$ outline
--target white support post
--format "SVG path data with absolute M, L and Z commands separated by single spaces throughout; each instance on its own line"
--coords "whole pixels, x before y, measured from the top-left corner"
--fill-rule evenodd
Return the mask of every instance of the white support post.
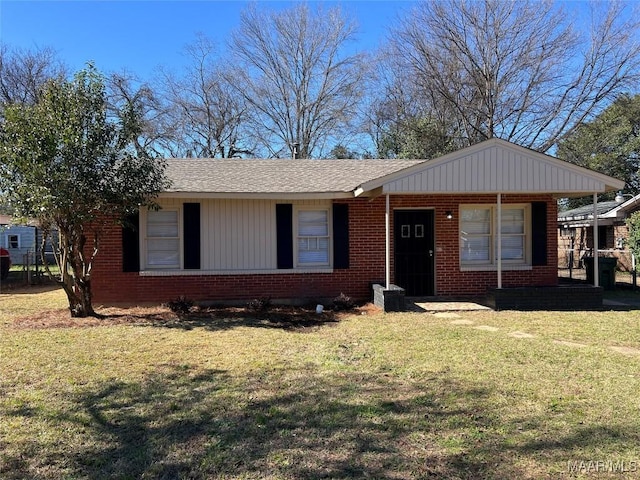
M 594 254 L 593 263 L 594 286 L 599 287 L 599 265 L 598 246 L 599 242 L 598 231 L 598 224 L 597 201 L 597 193 L 593 193 L 593 208 L 594 206 L 593 215 L 593 256 Z
M 502 287 L 502 250 L 501 246 L 502 236 L 501 232 L 502 228 L 501 214 L 502 210 L 501 199 L 501 195 L 499 192 L 497 195 L 497 286 L 500 290 Z
M 386 194 L 385 224 L 385 277 L 386 289 L 389 290 L 391 285 L 390 274 L 390 203 L 389 194 Z

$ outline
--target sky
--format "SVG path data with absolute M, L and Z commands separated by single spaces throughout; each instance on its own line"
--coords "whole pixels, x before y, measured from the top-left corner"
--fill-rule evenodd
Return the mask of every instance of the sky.
M 64 1 L 0 0 L 0 41 L 13 47 L 28 49 L 51 47 L 56 50 L 60 59 L 74 72 L 83 68 L 89 60 L 103 73 L 126 70 L 146 80 L 150 79 L 158 66 L 178 69 L 188 63 L 182 53 L 184 46 L 194 41 L 199 32 L 216 41 L 222 51 L 229 33 L 238 26 L 241 11 L 250 3 L 245 1 L 222 1 L 206 0 L 192 1 L 158 0 Z M 324 7 L 339 6 L 360 25 L 356 48 L 373 51 L 386 37 L 389 25 L 404 11 L 411 8 L 412 1 L 353 1 L 322 1 Z M 264 7 L 278 9 L 292 6 L 292 2 L 262 1 Z

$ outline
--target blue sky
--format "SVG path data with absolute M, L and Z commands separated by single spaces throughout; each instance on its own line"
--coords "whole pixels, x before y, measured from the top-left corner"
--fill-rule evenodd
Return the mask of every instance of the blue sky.
M 218 42 L 223 50 L 226 37 L 238 24 L 241 12 L 249 2 L 204 0 L 196 1 L 131 1 L 123 0 L 101 1 L 30 1 L 0 0 L 0 41 L 14 47 L 33 49 L 37 47 L 54 47 L 61 59 L 74 71 L 81 69 L 87 61 L 94 61 L 98 69 L 104 72 L 127 70 L 136 73 L 143 79 L 149 79 L 158 65 L 179 69 L 185 62 L 182 53 L 183 46 L 194 41 L 197 32 L 201 32 Z M 339 5 L 359 24 L 358 48 L 374 50 L 385 37 L 388 25 L 403 11 L 411 7 L 411 1 L 344 1 L 321 3 L 326 7 Z M 265 2 L 265 7 L 278 9 L 290 6 L 290 2 Z

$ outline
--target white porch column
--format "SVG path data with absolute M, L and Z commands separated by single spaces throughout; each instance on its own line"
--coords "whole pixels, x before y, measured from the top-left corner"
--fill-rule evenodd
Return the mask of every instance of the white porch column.
M 502 208 L 501 203 L 501 195 L 499 192 L 497 195 L 497 286 L 499 289 L 502 288 L 502 253 L 501 242 L 502 238 L 501 229 L 502 224 L 501 217 Z
M 385 275 L 386 289 L 389 290 L 391 285 L 390 280 L 390 203 L 389 194 L 386 194 L 385 225 Z
M 598 224 L 597 201 L 597 193 L 593 193 L 593 204 L 594 208 L 593 215 L 593 249 L 594 255 L 593 264 L 594 282 L 594 286 L 599 287 L 599 273 L 598 246 L 599 242 L 598 233 Z

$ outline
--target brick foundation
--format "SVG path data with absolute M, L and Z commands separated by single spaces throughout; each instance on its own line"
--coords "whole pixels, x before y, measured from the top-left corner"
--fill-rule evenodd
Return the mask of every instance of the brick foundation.
M 597 310 L 602 309 L 603 293 L 603 288 L 589 285 L 564 285 L 556 287 L 529 287 L 498 289 L 490 289 L 487 302 L 488 306 L 496 310 L 560 310 L 564 311 L 583 310 Z
M 386 289 L 383 285 L 377 284 L 372 285 L 373 291 L 373 297 L 375 305 L 383 309 L 384 312 L 400 312 L 405 310 L 405 290 L 395 285 L 390 285 L 390 289 Z

